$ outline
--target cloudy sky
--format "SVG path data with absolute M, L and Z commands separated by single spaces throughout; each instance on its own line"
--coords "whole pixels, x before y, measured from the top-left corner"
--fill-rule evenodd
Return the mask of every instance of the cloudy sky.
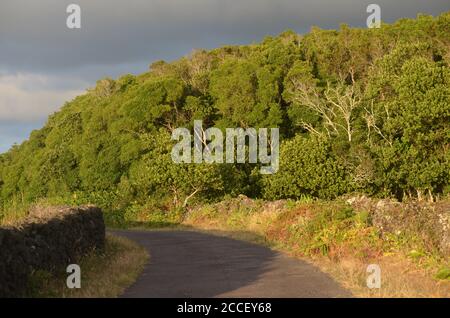
M 93 85 L 96 80 L 107 76 L 114 77 L 127 73 L 137 74 L 146 71 L 153 61 L 161 59 L 169 61 L 185 55 L 195 48 L 212 48 L 228 44 L 245 44 L 259 41 L 266 35 L 276 35 L 289 28 L 304 34 L 313 24 L 323 28 L 337 28 L 341 22 L 354 26 L 365 26 L 367 17 L 366 6 L 375 2 L 381 6 L 383 22 L 392 22 L 403 17 L 414 17 L 419 13 L 437 15 L 450 9 L 450 0 L 241 0 L 29 0 L 0 0 L 0 152 L 4 152 L 14 143 L 19 143 L 27 138 L 32 129 L 40 128 L 45 122 L 48 115 L 54 112 L 64 103 Z M 70 30 L 66 26 L 66 8 L 73 2 L 81 7 L 81 29 Z

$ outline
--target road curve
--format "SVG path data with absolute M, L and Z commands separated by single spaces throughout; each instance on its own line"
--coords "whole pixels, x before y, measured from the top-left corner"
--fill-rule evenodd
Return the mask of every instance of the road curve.
M 143 272 L 136 282 L 126 290 L 122 297 L 148 298 L 188 298 L 221 297 L 251 298 L 256 297 L 266 298 L 294 297 L 351 297 L 350 293 L 342 288 L 327 275 L 308 263 L 258 245 L 223 237 L 191 231 L 135 231 L 117 230 L 112 233 L 132 240 L 145 247 L 150 252 L 150 260 Z

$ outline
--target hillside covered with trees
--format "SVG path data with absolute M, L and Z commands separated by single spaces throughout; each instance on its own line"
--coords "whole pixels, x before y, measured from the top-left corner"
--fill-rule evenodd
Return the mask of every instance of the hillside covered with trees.
M 94 203 L 129 220 L 141 219 L 142 215 L 178 210 L 194 202 L 213 202 L 243 194 L 252 198 L 277 199 L 310 197 L 324 199 L 332 199 L 348 193 L 364 193 L 374 197 L 414 198 L 431 201 L 449 194 L 450 185 L 450 12 L 437 17 L 420 16 L 416 19 L 405 19 L 378 29 L 357 29 L 342 25 L 339 30 L 322 30 L 314 27 L 309 34 L 300 35 L 288 30 L 276 37 L 267 37 L 261 43 L 242 46 L 228 46 L 209 51 L 196 50 L 189 56 L 170 63 L 160 61 L 152 64 L 149 71 L 137 76 L 125 75 L 117 79 L 101 79 L 94 88 L 64 105 L 59 112 L 53 114 L 43 128 L 32 132 L 29 139 L 0 156 L 0 207 L 3 211 L 45 198 L 68 203 Z M 178 127 L 192 128 L 195 119 L 202 119 L 205 127 L 280 127 L 280 170 L 274 175 L 260 175 L 258 164 L 174 164 L 171 159 L 171 132 Z

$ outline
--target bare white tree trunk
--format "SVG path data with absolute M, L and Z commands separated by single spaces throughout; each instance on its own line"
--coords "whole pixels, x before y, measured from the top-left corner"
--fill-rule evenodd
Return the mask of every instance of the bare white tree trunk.
M 354 111 L 361 103 L 361 99 L 360 94 L 357 90 L 354 85 L 349 86 L 342 83 L 338 84 L 334 89 L 328 82 L 326 90 L 321 94 L 317 87 L 311 87 L 297 80 L 291 80 L 294 88 L 293 95 L 295 100 L 298 104 L 303 105 L 314 111 L 322 118 L 327 135 L 335 134 L 338 135 L 342 132 L 344 132 L 348 141 L 352 142 L 353 129 L 352 122 L 352 116 Z M 305 129 L 316 135 L 324 135 L 316 129 L 310 124 L 302 122 L 302 125 Z
M 197 189 L 192 193 L 186 197 L 183 203 L 183 208 L 187 206 L 188 200 L 194 196 L 194 195 L 200 191 L 200 188 Z

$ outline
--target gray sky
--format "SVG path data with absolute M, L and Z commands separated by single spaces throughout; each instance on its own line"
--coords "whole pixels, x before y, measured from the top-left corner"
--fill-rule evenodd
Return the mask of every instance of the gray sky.
M 108 76 L 114 77 L 127 73 L 137 74 L 146 71 L 153 61 L 161 59 L 170 61 L 187 54 L 195 48 L 212 48 L 228 44 L 245 44 L 259 41 L 266 35 L 276 35 L 287 29 L 292 29 L 299 33 L 305 33 L 314 25 L 324 28 L 337 28 L 341 22 L 354 26 L 365 26 L 367 17 L 366 8 L 369 3 L 376 3 L 381 6 L 383 22 L 392 22 L 403 17 L 414 17 L 419 13 L 437 15 L 450 9 L 450 0 L 241 0 L 27 0 L 0 0 L 0 152 L 6 151 L 14 142 L 19 143 L 28 137 L 31 130 L 42 126 L 48 115 L 59 109 L 65 101 L 69 100 L 94 84 L 96 80 Z M 66 27 L 66 7 L 73 2 L 81 6 L 82 29 L 72 31 Z

